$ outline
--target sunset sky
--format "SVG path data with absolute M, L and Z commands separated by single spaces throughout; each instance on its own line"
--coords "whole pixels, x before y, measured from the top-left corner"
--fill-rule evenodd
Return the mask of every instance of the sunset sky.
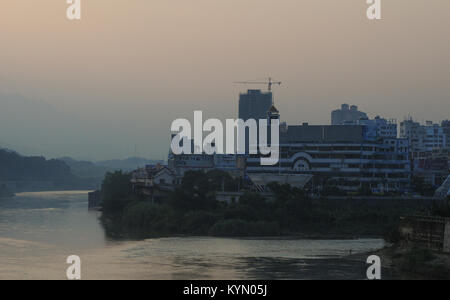
M 450 21 L 448 17 L 450 2 L 443 0 L 382 0 L 382 21 L 369 21 L 366 17 L 366 0 L 82 0 L 82 21 L 67 21 L 65 11 L 68 6 L 65 0 L 1 0 L 0 9 L 0 147 L 8 147 L 25 154 L 45 155 L 49 157 L 71 156 L 80 159 L 99 159 L 122 158 L 137 155 L 158 159 L 166 158 L 169 147 L 170 123 L 177 118 L 192 118 L 194 110 L 204 110 L 204 118 L 237 118 L 238 93 L 257 86 L 234 85 L 235 81 L 260 79 L 271 76 L 284 82 L 281 87 L 275 87 L 275 100 L 283 120 L 291 124 L 306 122 L 314 124 L 330 124 L 330 111 L 345 102 L 357 105 L 372 117 L 376 115 L 401 120 L 409 114 L 420 121 L 428 120 L 439 121 L 450 118 Z

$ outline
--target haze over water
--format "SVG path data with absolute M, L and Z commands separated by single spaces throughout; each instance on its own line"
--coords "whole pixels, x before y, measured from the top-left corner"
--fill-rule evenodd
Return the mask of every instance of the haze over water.
M 87 192 L 22 193 L 11 199 L 0 199 L 0 279 L 65 279 L 67 266 L 65 262 L 69 255 L 79 255 L 82 260 L 82 279 L 89 279 L 333 279 L 365 279 L 366 266 L 360 262 L 344 259 L 351 248 L 354 253 L 365 252 L 380 248 L 384 245 L 383 240 L 320 241 L 281 239 L 242 239 L 195 237 L 153 239 L 142 241 L 113 241 L 106 239 L 103 229 L 98 220 L 99 213 L 87 211 Z

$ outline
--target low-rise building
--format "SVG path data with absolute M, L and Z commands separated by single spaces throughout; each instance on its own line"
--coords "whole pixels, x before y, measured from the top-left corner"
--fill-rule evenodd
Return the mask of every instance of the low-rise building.
M 136 194 L 147 196 L 154 198 L 174 189 L 176 185 L 180 183 L 180 179 L 176 175 L 174 171 L 166 166 L 158 165 L 154 166 L 147 166 L 143 168 L 138 169 L 132 172 L 132 177 L 131 181 L 133 190 Z
M 445 253 L 450 253 L 450 219 L 446 218 L 427 216 L 410 216 L 402 218 L 400 226 L 400 233 L 405 241 L 419 247 L 423 247 L 428 249 Z
M 401 122 L 400 132 L 400 136 L 407 139 L 410 143 L 410 155 L 412 162 L 412 166 L 413 176 L 421 177 L 428 183 L 434 186 L 439 186 L 449 174 L 450 159 L 448 145 L 447 124 L 445 120 L 441 125 L 428 121 L 423 125 L 410 119 Z
M 376 141 L 377 140 L 387 138 L 397 138 L 398 134 L 397 124 L 395 120 L 389 120 L 379 117 L 381 116 L 377 116 L 373 119 L 362 118 L 356 121 L 346 122 L 338 125 L 359 125 L 364 126 L 364 137 L 368 140 Z
M 171 152 L 169 153 L 168 164 L 169 168 L 175 172 L 178 177 L 183 177 L 186 172 L 191 171 L 202 171 L 219 170 L 228 172 L 231 176 L 239 177 L 244 175 L 245 167 L 245 157 L 240 155 L 214 154 L 210 155 L 205 153 L 201 154 L 184 154 L 176 155 Z
M 425 128 L 425 136 L 424 143 L 425 151 L 430 152 L 436 149 L 445 149 L 446 147 L 446 136 L 444 132 L 444 128 L 439 125 L 434 123 L 430 121 L 427 121 Z
M 400 123 L 400 137 L 408 139 L 410 146 L 411 158 L 415 158 L 420 156 L 420 153 L 424 151 L 425 137 L 426 133 L 425 132 L 425 128 L 419 123 L 414 121 L 410 118 Z
M 441 125 L 428 121 L 423 125 L 410 119 L 408 119 L 400 123 L 400 137 L 409 139 L 411 149 L 411 153 L 413 158 L 425 157 L 430 156 L 433 152 L 445 150 L 448 144 L 447 139 L 447 129 Z M 444 126 L 448 123 L 443 122 Z
M 446 143 L 445 147 L 448 153 L 450 150 L 450 121 L 448 120 L 444 120 L 446 121 L 442 121 L 441 125 L 444 131 Z

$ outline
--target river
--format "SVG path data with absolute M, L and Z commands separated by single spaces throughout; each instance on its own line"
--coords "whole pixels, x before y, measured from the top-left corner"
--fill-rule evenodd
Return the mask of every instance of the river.
M 260 239 L 244 239 L 197 237 L 151 239 L 143 241 L 114 241 L 108 240 L 98 219 L 100 213 L 87 210 L 87 192 L 81 191 L 55 192 L 21 193 L 10 199 L 0 199 L 0 279 L 66 279 L 66 258 L 71 255 L 78 255 L 82 262 L 82 279 L 233 279 L 365 279 L 367 266 L 359 260 L 346 258 L 351 249 L 353 254 L 370 252 L 383 247 L 385 243 L 380 239 L 338 240 Z

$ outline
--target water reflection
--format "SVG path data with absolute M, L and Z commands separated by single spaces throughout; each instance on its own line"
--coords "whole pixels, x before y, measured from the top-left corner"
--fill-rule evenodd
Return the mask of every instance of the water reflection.
M 68 255 L 77 254 L 82 258 L 84 279 L 364 279 L 367 266 L 360 260 L 343 259 L 352 249 L 352 253 L 362 253 L 383 247 L 383 241 L 370 239 L 349 241 L 335 240 L 331 241 L 279 239 L 235 239 L 195 237 L 154 239 L 143 241 L 125 241 L 119 242 L 107 241 L 98 219 L 98 213 L 87 211 L 87 192 L 54 192 L 50 193 L 31 193 L 19 194 L 14 199 L 0 199 L 0 279 L 64 279 L 66 267 L 65 259 Z M 384 278 L 389 278 L 389 270 L 384 270 Z
M 192 237 L 190 238 L 178 238 L 156 239 L 141 242 L 138 246 L 126 250 L 128 257 L 144 262 L 149 261 L 167 262 L 173 279 L 257 279 L 261 280 L 278 279 L 364 279 L 367 265 L 359 260 L 353 260 L 345 258 L 351 248 L 354 253 L 361 253 L 383 247 L 383 241 L 370 239 L 364 240 L 343 241 L 339 240 L 328 241 L 314 240 L 283 240 L 229 239 Z
M 13 198 L 0 200 L 0 237 L 45 243 L 55 245 L 59 247 L 80 249 L 103 246 L 105 243 L 105 236 L 103 231 L 98 222 L 98 213 L 94 212 L 90 212 L 86 209 L 87 205 L 87 192 L 80 191 L 78 192 L 52 192 L 22 193 Z

